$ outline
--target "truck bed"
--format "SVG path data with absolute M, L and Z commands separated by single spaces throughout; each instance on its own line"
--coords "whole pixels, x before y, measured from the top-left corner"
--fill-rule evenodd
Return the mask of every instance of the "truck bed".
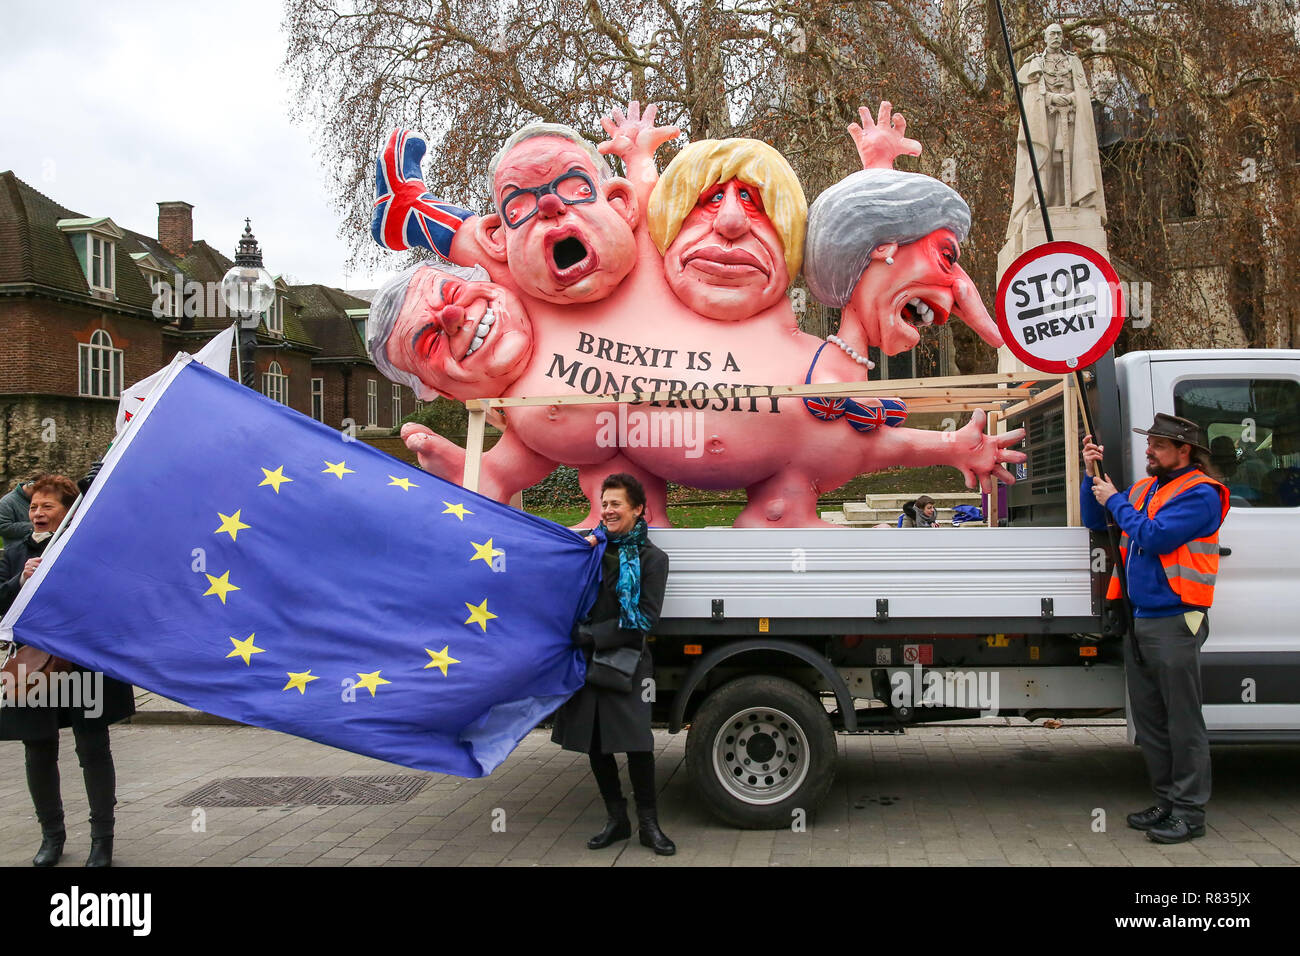
M 664 529 L 651 531 L 651 539 L 670 556 L 670 572 L 658 634 L 821 634 L 1023 632 L 1099 631 L 1088 529 L 1057 527 L 882 529 Z

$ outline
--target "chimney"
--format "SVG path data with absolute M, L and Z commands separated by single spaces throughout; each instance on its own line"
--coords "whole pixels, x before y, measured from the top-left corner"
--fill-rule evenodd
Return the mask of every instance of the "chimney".
M 171 254 L 182 257 L 188 254 L 193 244 L 192 204 L 182 201 L 158 202 L 158 241 Z

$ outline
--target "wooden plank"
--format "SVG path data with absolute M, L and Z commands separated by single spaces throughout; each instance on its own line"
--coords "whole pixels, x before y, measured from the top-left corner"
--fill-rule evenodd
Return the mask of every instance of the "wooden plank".
M 1004 373 L 996 375 L 953 376 L 930 379 L 887 380 L 801 385 L 770 385 L 736 386 L 719 390 L 711 389 L 647 392 L 628 392 L 609 395 L 589 395 L 577 394 L 470 399 L 465 401 L 467 409 L 522 407 L 545 405 L 603 405 L 617 403 L 648 403 L 696 399 L 825 396 L 847 396 L 878 395 L 888 397 L 913 394 L 938 395 L 950 394 L 957 397 L 1013 399 L 1024 393 L 1018 389 L 983 389 L 979 387 L 1020 381 L 1015 373 Z M 1060 378 L 1037 373 L 1039 380 Z M 966 397 L 962 393 L 971 391 L 978 393 Z
M 478 487 L 485 429 L 486 411 L 482 407 L 470 410 L 468 424 L 465 466 L 462 485 L 468 490 L 478 492 Z
M 1063 389 L 1063 383 L 1058 383 L 1032 397 L 1009 408 L 1004 409 L 1002 413 L 1005 418 L 1021 414 L 1038 405 L 1048 401 L 1060 395 Z
M 999 496 L 1000 488 L 997 480 L 993 478 L 987 506 L 986 519 L 988 526 L 993 527 L 998 526 L 999 504 Z M 988 413 L 987 431 L 990 436 L 995 436 L 1004 432 L 1003 419 L 999 411 L 995 410 Z
M 1064 398 L 1063 404 L 1066 475 L 1066 495 L 1067 527 L 1079 527 L 1081 523 L 1080 502 L 1080 476 L 1079 471 L 1080 449 L 1078 422 L 1078 407 L 1075 399 L 1076 391 L 1072 377 L 1063 380 Z

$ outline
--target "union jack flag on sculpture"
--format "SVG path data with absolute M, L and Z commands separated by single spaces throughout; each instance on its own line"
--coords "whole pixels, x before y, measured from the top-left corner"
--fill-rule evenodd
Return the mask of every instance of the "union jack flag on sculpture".
M 858 431 L 868 431 L 880 426 L 897 427 L 905 421 L 907 416 L 906 404 L 902 400 L 894 398 L 883 398 L 879 399 L 865 399 L 860 402 L 850 399 L 845 402 L 845 416 L 851 427 Z
M 383 149 L 376 161 L 376 198 L 373 209 L 371 231 L 376 242 L 388 249 L 401 252 L 416 246 L 431 249 L 444 259 L 449 259 L 452 239 L 462 222 L 475 214 L 471 211 L 433 197 L 422 180 L 421 163 L 427 148 L 426 139 L 411 130 L 395 129 L 388 136 Z

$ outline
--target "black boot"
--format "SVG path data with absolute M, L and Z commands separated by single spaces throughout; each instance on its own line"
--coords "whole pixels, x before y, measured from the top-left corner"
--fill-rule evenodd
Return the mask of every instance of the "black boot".
M 85 863 L 85 868 L 104 868 L 111 867 L 113 843 L 113 837 L 92 838 L 90 852 Z
M 653 849 L 657 855 L 672 856 L 676 851 L 675 845 L 663 832 L 658 825 L 656 807 L 645 808 L 638 806 L 638 814 L 640 841 L 642 845 Z
M 51 867 L 57 864 L 62 855 L 66 834 L 61 830 L 56 832 L 43 834 L 43 840 L 37 852 L 32 861 L 33 866 L 40 867 Z
M 40 824 L 43 838 L 41 845 L 32 862 L 36 867 L 50 867 L 55 865 L 61 857 L 66 837 L 57 760 L 60 739 L 56 736 L 24 741 L 26 778 L 37 819 Z
M 604 827 L 599 833 L 588 840 L 587 845 L 589 849 L 602 849 L 617 841 L 626 840 L 631 836 L 631 828 L 630 821 L 627 815 L 627 801 L 623 799 L 606 801 L 608 816 Z

